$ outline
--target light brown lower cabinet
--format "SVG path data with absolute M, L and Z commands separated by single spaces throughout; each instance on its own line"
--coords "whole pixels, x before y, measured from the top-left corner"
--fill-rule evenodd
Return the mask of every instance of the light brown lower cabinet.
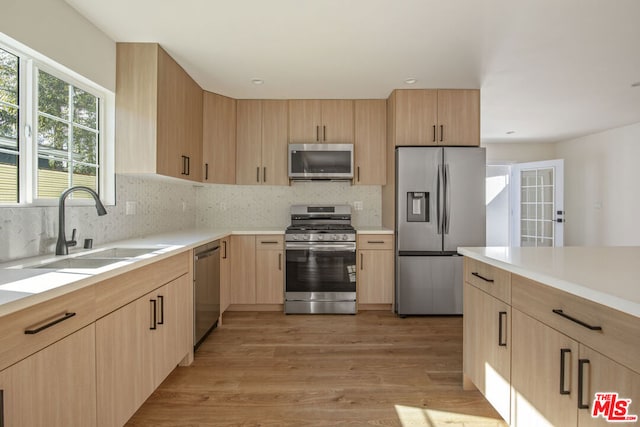
M 176 366 L 188 353 L 192 344 L 192 321 L 188 304 L 192 304 L 192 287 L 188 275 L 184 275 L 96 321 L 97 418 L 99 426 L 122 426 Z
M 511 375 L 511 307 L 502 301 L 465 282 L 463 290 L 463 326 L 464 330 L 463 339 L 463 365 L 464 373 L 475 385 L 498 412 L 505 421 L 510 422 L 511 408 L 511 389 L 510 385 Z
M 231 265 L 230 246 L 231 237 L 227 236 L 221 240 L 220 271 L 220 310 L 221 314 L 226 311 L 230 304 Z
M 393 235 L 357 235 L 357 258 L 356 262 L 357 290 L 358 305 L 375 304 L 393 304 L 394 272 Z
M 92 323 L 13 365 L 0 372 L 0 421 L 0 425 L 7 426 L 88 427 L 96 425 L 96 390 L 95 327 Z

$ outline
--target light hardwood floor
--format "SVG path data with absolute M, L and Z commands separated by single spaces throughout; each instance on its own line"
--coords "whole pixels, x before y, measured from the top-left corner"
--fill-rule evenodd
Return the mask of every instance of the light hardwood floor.
M 204 426 L 227 425 L 266 426 L 332 426 L 337 425 L 420 426 L 506 426 L 478 391 L 462 391 L 462 317 L 414 317 L 400 319 L 388 312 L 362 312 L 357 315 L 287 315 L 270 312 L 256 313 L 232 312 L 224 315 L 224 325 L 215 330 L 197 351 L 193 365 L 176 369 L 128 422 L 127 426 Z

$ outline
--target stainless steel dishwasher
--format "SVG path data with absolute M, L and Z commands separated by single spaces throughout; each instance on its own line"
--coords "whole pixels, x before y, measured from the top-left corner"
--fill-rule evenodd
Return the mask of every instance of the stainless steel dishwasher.
M 198 247 L 194 249 L 194 348 L 197 348 L 212 329 L 216 327 L 220 313 L 220 244 L 218 240 Z

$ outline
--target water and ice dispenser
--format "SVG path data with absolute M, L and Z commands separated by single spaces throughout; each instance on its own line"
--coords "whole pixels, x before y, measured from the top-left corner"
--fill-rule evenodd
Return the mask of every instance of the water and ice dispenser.
M 406 202 L 407 204 L 407 222 L 430 222 L 429 213 L 429 192 L 407 192 Z

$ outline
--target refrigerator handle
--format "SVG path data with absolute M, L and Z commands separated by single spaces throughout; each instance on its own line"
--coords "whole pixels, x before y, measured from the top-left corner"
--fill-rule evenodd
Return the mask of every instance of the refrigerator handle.
M 447 163 L 444 167 L 444 190 L 445 202 L 443 218 L 443 233 L 448 235 L 449 230 L 451 203 L 451 188 L 449 176 L 449 166 Z
M 436 209 L 437 223 L 437 234 L 443 234 L 444 213 L 443 209 L 444 205 L 444 180 L 443 169 L 441 164 L 438 165 L 437 186 L 437 196 L 436 201 L 437 205 Z

